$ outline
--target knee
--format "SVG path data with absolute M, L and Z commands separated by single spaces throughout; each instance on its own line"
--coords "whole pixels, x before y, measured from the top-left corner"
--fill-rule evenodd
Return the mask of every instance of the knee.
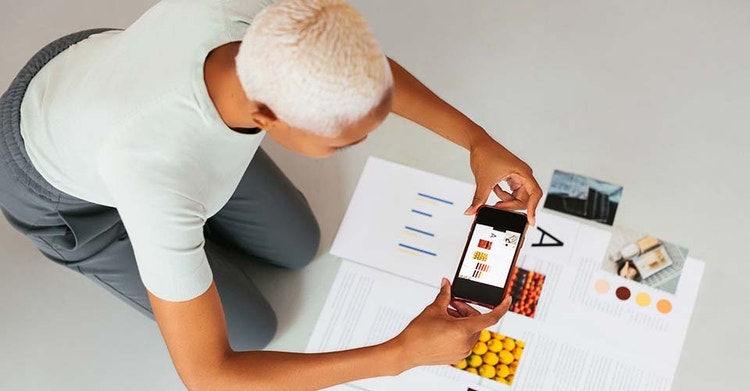
M 320 246 L 321 234 L 319 226 L 313 216 L 310 220 L 301 226 L 294 242 L 290 244 L 287 254 L 284 258 L 288 268 L 293 269 L 300 269 L 308 265 L 315 257 Z
M 233 322 L 227 319 L 227 323 L 230 345 L 234 351 L 251 351 L 264 349 L 273 339 L 276 333 L 278 326 L 278 322 L 275 314 L 269 306 L 267 311 L 253 313 L 251 323 L 246 320 L 237 322 Z

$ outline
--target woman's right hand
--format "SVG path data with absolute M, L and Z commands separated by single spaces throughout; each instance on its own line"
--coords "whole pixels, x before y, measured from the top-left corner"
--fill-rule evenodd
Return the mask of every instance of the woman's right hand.
M 391 341 L 398 344 L 402 353 L 403 363 L 409 368 L 424 365 L 431 365 L 454 364 L 468 356 L 477 340 L 479 332 L 497 323 L 507 311 L 511 303 L 509 296 L 489 313 L 481 314 L 466 303 L 451 299 L 451 285 L 444 277 L 440 291 L 434 302 L 429 305 L 396 337 Z

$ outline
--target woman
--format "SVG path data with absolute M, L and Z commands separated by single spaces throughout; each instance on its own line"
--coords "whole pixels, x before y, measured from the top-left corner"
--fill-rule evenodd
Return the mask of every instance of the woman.
M 467 214 L 474 214 L 494 190 L 505 209 L 528 209 L 530 222 L 542 193 L 528 166 L 492 139 L 480 127 L 434 95 L 396 63 L 384 56 L 362 17 L 342 0 L 286 0 L 265 8 L 256 0 L 163 0 L 124 31 L 87 31 L 65 37 L 44 48 L 28 63 L 0 100 L 0 157 L 0 206 L 9 223 L 28 237 L 47 258 L 82 273 L 157 322 L 180 377 L 189 389 L 316 389 L 367 377 L 396 374 L 415 366 L 458 362 L 471 348 L 477 332 L 496 323 L 508 308 L 509 300 L 484 316 L 460 302 L 451 302 L 449 283 L 444 280 L 438 297 L 396 337 L 380 345 L 319 355 L 260 351 L 275 334 L 276 320 L 271 308 L 246 274 L 242 263 L 226 263 L 205 255 L 203 248 L 205 238 L 236 247 L 250 258 L 288 268 L 304 267 L 313 257 L 318 247 L 319 229 L 303 196 L 258 147 L 265 133 L 292 151 L 319 158 L 362 141 L 393 111 L 468 149 L 478 188 Z M 505 179 L 513 193 L 504 193 L 497 184 Z

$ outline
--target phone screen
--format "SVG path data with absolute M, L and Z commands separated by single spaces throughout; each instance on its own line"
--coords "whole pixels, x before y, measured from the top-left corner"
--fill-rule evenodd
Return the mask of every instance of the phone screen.
M 505 286 L 511 270 L 522 246 L 523 238 L 527 225 L 525 215 L 489 207 L 482 207 L 477 214 L 454 278 L 452 290 L 454 298 L 492 308 L 500 303 L 505 293 Z
M 494 227 L 478 223 L 475 226 L 459 270 L 458 277 L 464 279 L 473 281 L 497 287 L 504 288 L 521 236 L 520 232 L 507 231 L 500 230 Z

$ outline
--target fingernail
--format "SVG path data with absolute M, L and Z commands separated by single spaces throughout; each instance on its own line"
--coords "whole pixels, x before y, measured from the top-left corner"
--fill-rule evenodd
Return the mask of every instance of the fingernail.
M 447 286 L 448 282 L 449 281 L 445 278 L 442 278 L 441 284 L 441 288 L 443 288 Z

